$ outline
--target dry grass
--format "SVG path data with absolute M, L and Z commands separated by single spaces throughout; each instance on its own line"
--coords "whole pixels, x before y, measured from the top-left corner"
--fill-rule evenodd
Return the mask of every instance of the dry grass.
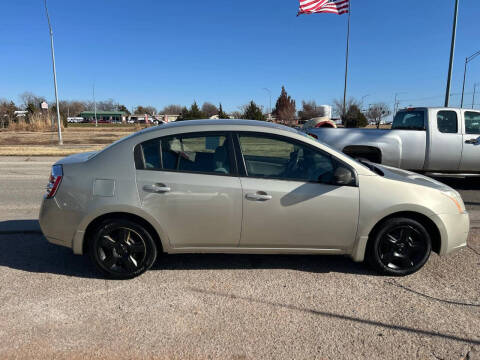
M 102 150 L 103 146 L 93 146 L 78 147 L 60 146 L 0 146 L 0 156 L 65 156 L 82 152 Z
M 129 129 L 123 129 L 113 130 L 109 128 L 88 128 L 90 129 L 66 128 L 62 133 L 63 141 L 65 145 L 107 145 L 136 131 L 133 127 Z M 55 146 L 58 142 L 58 136 L 56 131 L 51 131 L 49 127 L 49 131 L 36 132 L 24 131 L 0 131 L 0 145 L 10 145 L 14 146 L 21 145 L 46 145 Z
M 0 155 L 9 156 L 63 156 L 81 152 L 99 150 L 115 141 L 139 130 L 135 126 L 118 128 L 108 127 L 75 127 L 63 129 L 62 134 L 64 146 L 58 146 L 58 136 L 56 130 L 52 130 L 49 121 L 43 126 L 40 121 L 35 124 L 15 124 L 15 130 L 12 129 L 0 131 Z M 34 132 L 32 129 L 38 129 Z M 44 126 L 43 130 L 40 129 Z
M 50 121 L 48 117 L 41 114 L 33 114 L 30 118 L 28 124 L 24 119 L 19 119 L 19 121 L 15 123 L 10 123 L 7 131 L 21 131 L 38 132 L 42 132 L 52 130 L 52 126 Z M 57 128 L 55 125 L 55 131 Z M 63 130 L 63 125 L 62 128 Z

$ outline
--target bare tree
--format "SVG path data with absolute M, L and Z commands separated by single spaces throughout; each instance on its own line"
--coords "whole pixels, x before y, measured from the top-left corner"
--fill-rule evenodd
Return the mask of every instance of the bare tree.
M 174 104 L 172 104 L 164 107 L 161 112 L 162 114 L 173 115 L 181 114 L 183 109 L 183 106 Z
M 78 116 L 81 112 L 88 110 L 88 106 L 85 102 L 73 100 L 73 101 L 62 100 L 60 101 L 59 101 L 61 117 L 74 117 Z
M 31 92 L 27 91 L 19 95 L 19 97 L 22 102 L 22 108 L 26 109 L 28 108 L 32 108 L 39 109 L 42 102 L 46 101 L 44 97 L 35 95 Z
M 354 98 L 349 98 L 346 103 L 344 108 L 343 101 L 343 99 L 334 99 L 333 102 L 333 111 L 335 115 L 340 117 L 342 120 L 343 125 L 345 125 L 345 120 L 346 116 L 349 112 L 352 107 L 355 107 L 359 109 L 361 108 L 361 102 L 357 100 Z
M 117 104 L 112 98 L 105 100 L 96 102 L 96 105 L 97 111 L 115 111 L 117 108 Z
M 306 101 L 302 101 L 302 108 L 303 109 L 298 112 L 298 117 L 302 120 L 307 120 L 318 117 L 322 117 L 326 115 L 323 109 L 322 108 L 318 108 L 316 103 L 315 101 L 311 101 L 307 102 Z
M 390 108 L 387 104 L 382 102 L 383 103 L 380 103 L 372 104 L 367 111 L 365 115 L 370 121 L 375 122 L 377 128 L 379 128 L 382 120 L 384 118 L 391 114 Z
M 205 102 L 202 106 L 201 110 L 205 117 L 209 118 L 213 116 L 218 114 L 218 109 L 214 104 L 207 102 Z
M 243 114 L 241 111 L 233 111 L 231 114 L 231 116 L 235 119 L 241 119 Z M 243 107 L 241 107 L 242 109 L 243 112 Z
M 134 114 L 144 114 L 153 115 L 157 113 L 157 111 L 155 107 L 151 106 L 137 106 L 134 111 Z

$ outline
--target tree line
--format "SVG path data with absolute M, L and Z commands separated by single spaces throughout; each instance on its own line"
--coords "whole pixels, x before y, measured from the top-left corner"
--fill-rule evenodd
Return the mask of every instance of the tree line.
M 224 111 L 221 102 L 218 106 L 207 101 L 200 107 L 195 100 L 190 107 L 174 104 L 170 104 L 160 110 L 150 105 L 138 105 L 130 110 L 123 104 L 111 99 L 94 102 L 90 101 L 68 100 L 59 100 L 60 115 L 65 125 L 68 116 L 73 117 L 84 111 L 93 111 L 96 106 L 96 111 L 122 111 L 128 116 L 134 114 L 146 114 L 153 116 L 158 114 L 179 115 L 178 121 L 185 120 L 207 118 L 215 116 L 221 119 L 236 118 L 258 120 L 268 120 L 263 107 L 252 100 L 235 111 L 228 113 Z M 345 108 L 342 100 L 333 100 L 333 113 L 340 118 L 345 127 L 363 127 L 367 125 L 369 120 L 374 122 L 379 126 L 382 119 L 390 114 L 390 108 L 384 103 L 373 104 L 366 110 L 362 110 L 362 102 L 352 98 L 347 101 Z M 294 125 L 300 120 L 308 120 L 313 118 L 325 116 L 323 108 L 318 106 L 315 101 L 302 101 L 300 111 L 296 110 L 296 102 L 287 92 L 283 85 L 274 107 L 271 112 L 276 121 L 288 125 Z M 41 109 L 41 103 L 47 101 L 44 97 L 36 95 L 30 92 L 24 92 L 19 96 L 20 102 L 17 106 L 12 100 L 0 99 L 0 127 L 6 127 L 10 123 L 16 121 L 15 111 L 22 110 L 26 111 L 25 121 L 30 121 L 37 115 L 50 116 L 56 114 L 56 103 L 50 104 L 47 112 Z

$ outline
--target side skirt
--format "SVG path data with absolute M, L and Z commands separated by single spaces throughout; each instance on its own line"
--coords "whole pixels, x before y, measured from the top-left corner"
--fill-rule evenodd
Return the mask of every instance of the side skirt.
M 167 251 L 171 254 L 190 253 L 214 253 L 237 254 L 323 254 L 340 255 L 349 254 L 351 253 L 343 249 L 329 249 L 307 248 L 256 248 L 234 247 L 185 247 L 181 248 L 172 248 Z

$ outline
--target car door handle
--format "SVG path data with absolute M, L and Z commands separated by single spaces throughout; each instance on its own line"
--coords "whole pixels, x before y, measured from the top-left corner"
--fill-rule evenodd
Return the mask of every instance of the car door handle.
M 156 193 L 164 193 L 172 191 L 170 190 L 172 189 L 164 184 L 158 183 L 160 184 L 156 184 L 148 185 L 143 186 L 143 190 L 147 192 Z
M 272 196 L 267 194 L 268 193 L 261 191 L 259 191 L 255 193 L 248 193 L 246 194 L 246 198 L 247 200 L 256 201 L 267 201 L 272 199 Z
M 469 144 L 476 144 L 478 143 L 478 139 L 469 139 L 464 141 L 466 142 L 464 143 Z

